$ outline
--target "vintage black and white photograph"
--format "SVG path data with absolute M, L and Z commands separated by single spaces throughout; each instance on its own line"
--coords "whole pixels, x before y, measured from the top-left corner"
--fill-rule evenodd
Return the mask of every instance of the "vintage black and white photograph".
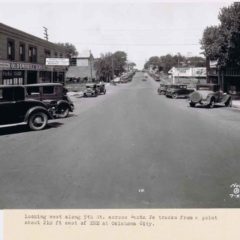
M 2 0 L 0 4 L 0 209 L 123 209 L 130 208 L 147 209 L 170 208 L 240 208 L 240 3 L 231 1 L 190 1 L 186 2 L 162 1 L 113 1 L 39 0 L 35 1 L 21 0 Z

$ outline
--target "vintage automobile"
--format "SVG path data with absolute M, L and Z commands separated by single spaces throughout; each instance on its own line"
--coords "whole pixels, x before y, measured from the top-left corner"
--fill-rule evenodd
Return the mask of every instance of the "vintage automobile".
M 86 97 L 92 96 L 93 97 L 97 97 L 99 93 L 99 91 L 97 87 L 97 84 L 93 83 L 88 83 L 90 84 L 86 84 L 86 88 L 83 93 L 83 96 Z
M 178 98 L 187 98 L 193 91 L 194 93 L 194 89 L 189 89 L 187 85 L 185 84 L 173 84 L 175 85 L 171 85 L 167 90 L 165 95 L 167 96 L 165 97 L 170 97 L 175 99 Z
M 101 94 L 106 94 L 106 91 L 105 84 L 101 82 L 97 84 L 98 93 Z
M 67 90 L 62 84 L 58 83 L 42 83 L 38 84 L 33 84 L 23 85 L 26 89 L 26 98 L 31 99 L 33 99 L 41 101 L 49 108 L 55 107 L 56 111 L 56 117 L 61 118 L 66 118 L 69 114 L 69 112 L 73 112 L 74 108 L 74 105 L 70 98 L 67 95 Z
M 196 86 L 196 91 L 195 91 L 189 95 L 189 103 L 190 107 L 194 107 L 198 104 L 211 108 L 212 108 L 216 105 L 214 104 L 222 104 L 226 106 L 231 107 L 232 105 L 232 97 L 229 95 L 225 93 L 224 93 L 220 90 L 220 86 L 217 84 L 200 84 Z
M 170 85 L 165 83 L 161 83 L 158 89 L 157 90 L 158 94 L 161 95 L 165 95 L 167 90 Z
M 26 99 L 25 94 L 26 96 L 25 88 L 22 86 L 0 86 L 0 125 L 4 126 L 5 125 L 11 125 L 26 124 L 32 130 L 41 130 L 45 128 L 48 122 L 48 119 L 53 119 L 54 109 L 48 109 L 44 103 L 40 101 L 34 100 Z

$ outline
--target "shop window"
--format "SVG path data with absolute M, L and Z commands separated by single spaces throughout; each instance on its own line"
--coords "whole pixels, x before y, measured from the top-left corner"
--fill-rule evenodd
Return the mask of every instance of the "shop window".
M 25 61 L 25 44 L 21 43 L 20 42 L 19 49 L 19 60 L 21 61 Z
M 47 58 L 51 57 L 51 51 L 50 50 L 46 50 L 44 52 L 45 54 L 45 58 Z
M 7 44 L 7 58 L 10 60 L 14 60 L 15 58 L 15 44 L 14 40 L 12 40 L 8 39 Z
M 31 62 L 36 63 L 37 61 L 37 48 L 32 46 L 29 46 L 28 57 L 29 55 L 29 62 Z

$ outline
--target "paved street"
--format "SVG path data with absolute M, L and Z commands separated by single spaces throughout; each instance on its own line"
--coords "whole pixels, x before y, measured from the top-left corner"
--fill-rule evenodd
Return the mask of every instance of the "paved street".
M 188 105 L 187 101 L 182 99 L 176 100 L 157 95 L 157 88 L 159 84 L 153 80 L 143 81 L 143 73 L 137 73 L 131 83 L 114 86 L 109 86 L 107 95 L 100 96 L 96 98 L 74 98 L 76 110 L 72 116 L 66 119 L 54 120 L 48 129 L 37 132 L 26 131 L 23 127 L 0 129 L 0 209 L 5 208 L 179 208 L 240 207 L 240 199 L 232 199 L 228 195 L 232 193 L 231 184 L 240 182 L 240 111 L 228 108 L 219 107 L 214 109 L 197 108 L 191 109 Z

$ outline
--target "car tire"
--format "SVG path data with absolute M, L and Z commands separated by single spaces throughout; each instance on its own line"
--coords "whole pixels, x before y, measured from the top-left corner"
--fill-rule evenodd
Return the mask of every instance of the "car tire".
M 46 113 L 39 111 L 37 112 L 35 112 L 31 114 L 28 120 L 28 125 L 30 129 L 36 131 L 44 129 L 46 126 L 48 121 L 48 117 Z
M 225 104 L 226 107 L 232 107 L 232 99 L 230 97 L 229 99 Z
M 215 104 L 215 100 L 213 99 L 212 98 L 209 104 L 208 103 L 208 108 L 212 108 L 210 109 L 214 108 Z
M 173 99 L 177 99 L 177 97 L 178 97 L 176 93 L 173 93 L 172 96 Z
M 58 110 L 57 116 L 60 118 L 64 118 L 68 117 L 69 113 L 70 112 L 69 107 L 65 106 L 60 106 Z
M 195 107 L 195 103 L 191 102 L 189 103 L 190 107 Z

